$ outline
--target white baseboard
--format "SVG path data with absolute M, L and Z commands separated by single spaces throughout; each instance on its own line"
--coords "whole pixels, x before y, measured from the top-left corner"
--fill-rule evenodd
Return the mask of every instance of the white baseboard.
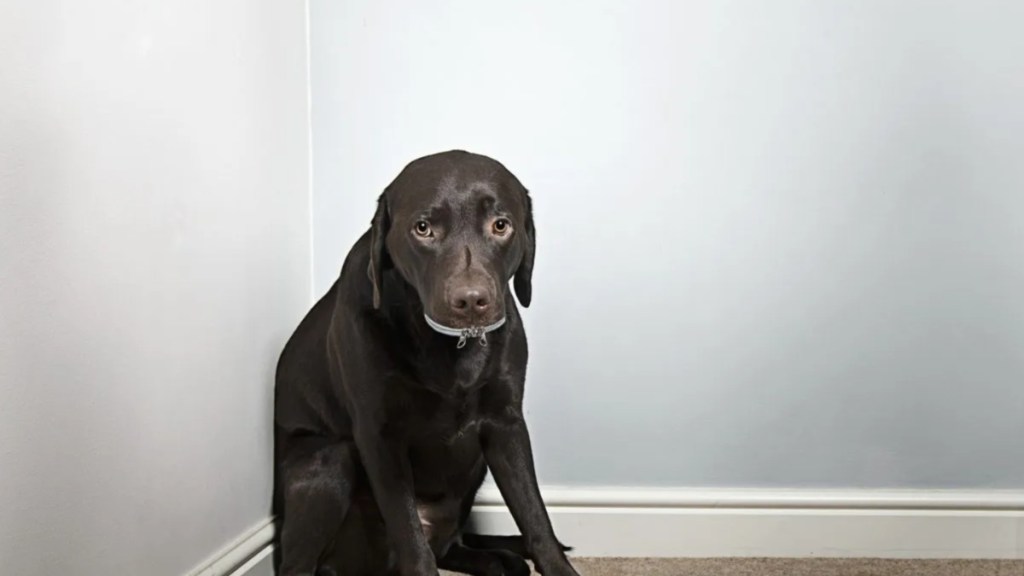
M 559 539 L 575 548 L 574 556 L 727 557 L 832 557 L 1024 559 L 1024 492 L 978 491 L 774 490 L 719 490 L 596 488 L 549 488 L 542 491 Z M 474 512 L 475 525 L 484 533 L 518 533 L 495 487 L 487 486 L 479 494 Z
M 275 526 L 272 518 L 267 518 L 245 532 L 196 568 L 188 572 L 186 576 L 273 576 L 272 563 L 273 542 L 275 534 Z
M 261 549 L 251 558 L 237 569 L 232 572 L 230 576 L 275 576 L 275 569 L 273 565 L 273 559 L 274 545 L 269 545 Z
M 560 540 L 574 547 L 573 555 L 604 557 L 836 557 L 1024 559 L 1024 491 L 757 490 L 662 489 L 644 488 L 551 488 L 541 490 Z M 274 527 L 269 518 L 245 533 L 187 576 L 271 576 Z M 486 533 L 514 534 L 518 532 L 496 488 L 489 485 L 480 490 L 473 514 L 477 528 Z

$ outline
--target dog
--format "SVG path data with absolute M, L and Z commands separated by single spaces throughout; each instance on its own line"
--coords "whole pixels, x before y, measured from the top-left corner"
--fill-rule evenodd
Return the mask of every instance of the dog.
M 455 150 L 422 157 L 409 163 L 379 197 L 369 230 L 352 247 L 333 286 L 310 310 L 285 345 L 278 362 L 275 391 L 275 510 L 279 524 L 279 575 L 437 576 L 439 568 L 474 575 L 528 576 L 530 559 L 544 576 L 578 576 L 555 535 L 538 488 L 529 435 L 522 408 L 528 353 L 525 331 L 509 283 L 523 308 L 531 304 L 536 238 L 529 192 L 504 165 L 486 156 Z M 468 533 L 466 526 L 474 498 L 489 468 L 522 536 L 486 536 Z

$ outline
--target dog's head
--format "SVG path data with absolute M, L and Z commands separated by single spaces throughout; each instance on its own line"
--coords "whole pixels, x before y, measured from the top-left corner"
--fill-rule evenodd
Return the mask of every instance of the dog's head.
M 407 165 L 380 197 L 372 224 L 370 261 L 368 274 L 373 286 L 374 308 L 381 306 L 382 270 L 391 265 L 417 291 L 427 318 L 441 326 L 461 330 L 491 326 L 504 320 L 506 295 L 509 281 L 514 279 L 515 293 L 521 305 L 529 307 L 535 247 L 535 236 L 530 198 L 527 191 L 515 176 L 500 163 L 490 158 L 461 151 L 450 151 L 420 158 Z

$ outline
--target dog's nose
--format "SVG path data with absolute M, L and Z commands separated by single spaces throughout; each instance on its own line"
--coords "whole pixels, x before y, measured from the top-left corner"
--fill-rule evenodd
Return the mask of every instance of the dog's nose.
M 490 309 L 492 298 L 489 290 L 481 286 L 475 285 L 464 285 L 453 289 L 450 294 L 449 303 L 454 312 L 461 316 L 471 316 L 484 314 Z

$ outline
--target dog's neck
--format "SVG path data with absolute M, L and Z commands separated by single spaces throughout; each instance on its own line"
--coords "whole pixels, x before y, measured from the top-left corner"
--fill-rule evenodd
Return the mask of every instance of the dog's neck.
M 428 325 L 417 291 L 396 273 L 392 277 L 386 279 L 384 305 L 381 309 L 397 338 L 405 341 L 412 351 L 412 374 L 420 385 L 442 396 L 457 397 L 484 384 L 484 376 L 494 354 L 500 354 L 505 342 L 505 327 L 490 332 L 485 346 L 478 340 L 469 340 L 459 347 L 460 336 L 447 335 L 437 331 Z
M 460 329 L 449 327 L 434 320 L 427 315 L 416 289 L 392 268 L 384 273 L 381 311 L 395 328 L 400 329 L 422 349 L 434 348 L 439 345 L 467 351 L 475 347 L 487 348 L 492 340 L 503 330 L 506 322 L 505 318 L 488 326 Z

